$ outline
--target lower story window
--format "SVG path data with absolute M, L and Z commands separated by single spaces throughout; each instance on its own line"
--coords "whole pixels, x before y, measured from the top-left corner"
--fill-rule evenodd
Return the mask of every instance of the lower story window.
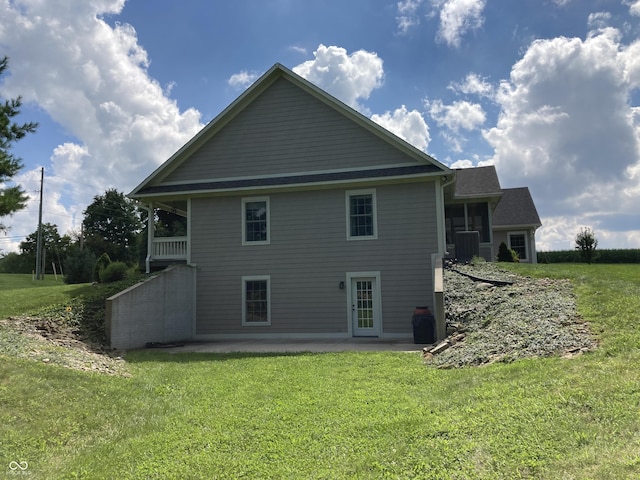
M 243 313 L 242 324 L 247 326 L 254 325 L 270 325 L 271 321 L 270 306 L 270 276 L 247 276 L 242 278 Z
M 527 253 L 525 237 L 525 233 L 518 233 L 516 234 L 509 234 L 509 241 L 510 249 L 514 250 L 517 253 L 520 260 L 527 260 Z

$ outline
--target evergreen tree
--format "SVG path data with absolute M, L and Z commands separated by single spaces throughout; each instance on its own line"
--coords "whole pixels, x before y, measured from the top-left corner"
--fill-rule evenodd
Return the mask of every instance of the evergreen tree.
M 13 99 L 0 100 L 0 231 L 6 231 L 7 227 L 2 222 L 2 218 L 24 208 L 28 199 L 23 189 L 19 185 L 10 186 L 6 185 L 18 172 L 23 166 L 20 158 L 14 156 L 10 151 L 14 142 L 35 131 L 37 127 L 36 123 L 31 122 L 20 125 L 15 123 L 12 119 L 19 114 L 22 102 L 20 97 Z M 8 67 L 8 59 L 6 55 L 0 62 L 0 77 Z

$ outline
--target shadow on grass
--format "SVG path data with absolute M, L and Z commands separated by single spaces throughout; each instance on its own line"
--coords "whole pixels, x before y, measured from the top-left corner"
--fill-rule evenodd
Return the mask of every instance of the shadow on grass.
M 220 362 L 233 360 L 263 358 L 288 357 L 319 356 L 339 353 L 343 354 L 356 352 L 316 352 L 306 351 L 284 352 L 246 352 L 242 351 L 218 353 L 210 352 L 170 352 L 157 349 L 142 349 L 140 350 L 133 350 L 126 353 L 125 359 L 128 363 L 135 364 L 140 364 L 149 362 L 158 363 L 195 363 Z M 362 353 L 375 353 L 373 352 L 359 352 Z

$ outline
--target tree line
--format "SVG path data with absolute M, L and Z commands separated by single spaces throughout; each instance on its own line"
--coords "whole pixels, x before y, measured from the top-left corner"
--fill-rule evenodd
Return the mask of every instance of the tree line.
M 148 210 L 140 208 L 123 194 L 114 189 L 107 189 L 104 194 L 95 196 L 92 203 L 85 209 L 81 231 L 60 235 L 57 224 L 44 223 L 41 227 L 43 273 L 62 273 L 67 283 L 81 283 L 100 279 L 98 273 L 112 262 L 126 269 L 135 267 L 143 261 L 146 254 L 147 222 Z M 12 180 L 23 167 L 22 160 L 11 152 L 15 142 L 36 131 L 38 125 L 34 122 L 18 123 L 14 120 L 20 113 L 22 97 L 11 99 L 0 99 L 0 234 L 7 232 L 6 218 L 25 207 L 28 199 L 26 192 Z M 26 237 L 19 245 L 19 253 L 12 252 L 0 257 L 0 273 L 31 273 L 36 270 L 37 243 L 39 230 L 35 224 L 35 231 Z M 160 223 L 155 231 L 161 235 L 181 235 L 186 229 L 183 222 L 170 212 L 154 212 L 155 220 Z M 0 61 L 0 77 L 8 69 L 8 57 L 4 56 Z
M 69 283 L 80 283 L 99 279 L 94 277 L 93 272 L 97 259 L 104 255 L 114 262 L 121 262 L 134 267 L 146 254 L 146 211 L 139 208 L 122 193 L 110 188 L 102 195 L 95 196 L 92 203 L 85 209 L 81 230 L 60 235 L 57 224 L 42 223 L 42 252 L 44 272 L 63 274 Z M 0 272 L 11 273 L 30 273 L 35 270 L 38 232 L 37 228 L 19 244 L 19 253 L 9 253 L 0 259 Z

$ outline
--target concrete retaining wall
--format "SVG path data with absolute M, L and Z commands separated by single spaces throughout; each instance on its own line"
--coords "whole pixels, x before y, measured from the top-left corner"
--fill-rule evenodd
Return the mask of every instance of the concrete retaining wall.
M 125 350 L 145 347 L 146 342 L 173 342 L 186 340 L 192 338 L 195 315 L 195 294 L 196 272 L 195 266 L 175 265 L 158 274 L 107 299 L 106 312 L 106 323 L 107 337 L 112 347 Z

